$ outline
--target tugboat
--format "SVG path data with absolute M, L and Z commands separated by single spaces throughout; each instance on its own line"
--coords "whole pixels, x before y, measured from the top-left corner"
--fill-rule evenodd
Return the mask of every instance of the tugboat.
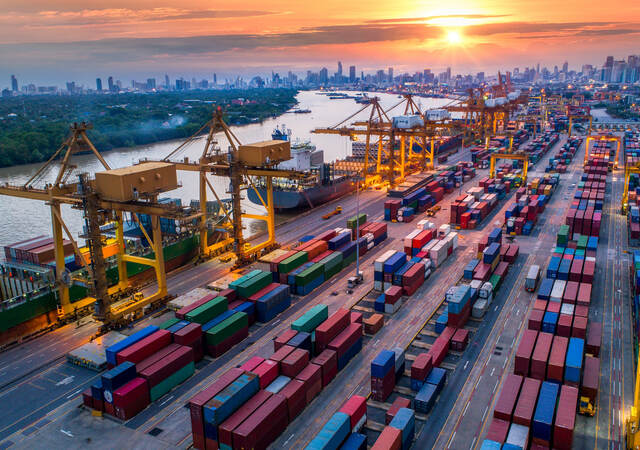
M 307 173 L 312 176 L 303 181 L 278 178 L 273 180 L 274 184 L 274 208 L 279 211 L 293 210 L 304 208 L 312 208 L 342 196 L 355 190 L 355 183 L 350 179 L 350 174 L 337 171 L 334 164 L 324 163 L 324 156 L 323 151 L 317 149 L 310 141 L 300 140 L 291 141 L 291 131 L 283 125 L 272 132 L 272 139 L 291 142 L 291 159 L 277 165 L 278 169 L 293 170 Z M 263 204 L 253 188 L 247 189 L 248 199 L 253 203 L 259 205 Z M 258 183 L 256 187 L 264 200 L 266 194 L 266 188 Z

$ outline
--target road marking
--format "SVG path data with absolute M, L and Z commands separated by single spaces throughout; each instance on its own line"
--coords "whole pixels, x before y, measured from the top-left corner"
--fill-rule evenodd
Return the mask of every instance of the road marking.
M 474 438 L 470 447 L 470 450 L 474 448 L 475 443 L 477 439 L 477 437 L 474 437 Z
M 495 371 L 495 367 L 493 368 L 492 368 L 490 376 L 492 377 L 493 376 Z
M 73 439 L 74 435 L 70 432 L 62 429 L 60 429 L 60 432 L 68 436 L 68 437 L 72 437 Z
M 484 410 L 484 412 L 481 420 L 482 420 L 483 423 L 484 421 L 488 410 L 488 406 L 486 406 Z
M 65 398 L 69 399 L 75 396 L 83 390 L 79 389 Z
M 69 376 L 60 381 L 56 383 L 56 386 L 66 385 L 72 383 L 75 377 L 73 376 Z
M 289 438 L 284 442 L 285 445 L 293 438 L 294 434 L 291 434 Z
M 462 415 L 463 417 L 466 413 L 469 406 L 470 402 L 467 402 L 467 403 L 463 411 Z
M 496 380 L 496 382 L 493 389 L 493 393 L 495 393 L 496 390 L 498 385 L 499 380 Z
M 463 370 L 467 370 L 466 369 L 469 363 L 469 361 L 466 361 L 465 366 L 464 364 Z
M 274 326 L 278 324 L 276 323 L 279 323 L 281 319 L 276 319 L 278 320 L 274 321 L 272 325 L 274 325 Z
M 503 363 L 502 369 L 503 368 L 504 369 L 507 363 L 507 359 L 505 359 Z
M 161 406 L 162 406 L 172 399 L 173 399 L 173 395 L 170 396 L 158 405 Z

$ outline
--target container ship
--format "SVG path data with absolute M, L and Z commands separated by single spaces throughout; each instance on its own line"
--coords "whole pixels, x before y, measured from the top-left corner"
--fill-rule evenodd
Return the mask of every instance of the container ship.
M 352 154 L 344 160 L 339 160 L 332 163 L 324 163 L 324 156 L 322 151 L 318 151 L 315 146 L 308 141 L 295 140 L 291 144 L 291 160 L 279 164 L 278 168 L 307 172 L 313 176 L 303 182 L 285 179 L 274 179 L 274 208 L 278 211 L 294 210 L 304 208 L 312 208 L 338 198 L 355 190 L 355 184 L 352 180 L 353 175 L 361 170 L 361 165 L 364 160 L 366 148 L 364 143 L 358 142 L 352 142 Z M 443 153 L 458 147 L 462 141 L 460 135 L 451 137 L 440 137 L 435 144 L 435 154 Z M 271 136 L 275 140 L 284 140 L 291 141 L 291 131 L 283 127 L 275 129 Z M 258 205 L 262 204 L 254 189 L 248 189 L 248 197 L 251 202 Z M 377 159 L 377 149 L 371 146 L 369 158 L 372 162 Z M 258 183 L 256 187 L 260 195 L 264 199 L 266 195 L 266 188 Z M 414 142 L 411 152 L 420 153 L 423 148 Z

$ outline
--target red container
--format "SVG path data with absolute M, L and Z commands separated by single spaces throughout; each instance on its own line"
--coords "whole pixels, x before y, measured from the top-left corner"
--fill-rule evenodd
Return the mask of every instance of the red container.
M 402 287 L 393 285 L 395 286 L 393 286 L 389 287 L 385 292 L 385 303 L 390 304 L 394 304 L 401 298 L 402 292 Z
M 588 283 L 582 282 L 584 283 L 580 283 L 576 303 L 581 306 L 586 306 L 586 307 L 590 306 L 591 292 L 592 286 L 590 282 Z
M 191 398 L 189 403 L 193 438 L 193 447 L 201 450 L 205 449 L 204 425 L 203 418 L 203 405 L 243 374 L 243 370 L 238 368 L 234 368 L 227 371 L 214 382 L 206 388 Z
M 579 280 L 575 281 L 567 281 L 563 295 L 563 302 L 573 304 L 577 303 L 576 302 L 579 286 Z
M 564 384 L 561 388 L 556 413 L 555 422 L 553 430 L 553 440 L 554 448 L 561 450 L 570 450 L 572 447 L 573 433 L 575 425 L 575 420 L 578 398 L 578 389 Z
M 83 401 L 83 405 L 89 408 L 93 408 L 93 399 L 91 391 L 91 388 L 87 388 L 82 394 Z
M 207 347 L 208 352 L 211 356 L 218 357 L 222 355 L 232 348 L 232 347 L 248 337 L 248 327 L 239 330 L 233 335 L 218 345 L 208 346 Z
M 411 400 L 404 397 L 398 396 L 394 401 L 391 406 L 387 411 L 385 415 L 385 425 L 388 425 L 393 419 L 397 413 L 400 408 L 411 408 Z
M 363 314 L 359 312 L 350 312 L 349 319 L 349 323 L 358 323 L 363 324 Z
M 288 424 L 288 415 L 286 397 L 280 394 L 274 394 L 268 399 L 252 414 L 240 425 L 232 432 L 233 442 L 233 448 L 238 448 L 262 450 L 267 448 L 286 428 Z
M 513 422 L 530 428 L 536 406 L 539 390 L 541 385 L 541 381 L 533 378 L 525 378 L 523 382 L 522 387 L 513 415 Z
M 197 308 L 212 300 L 218 296 L 215 294 L 209 294 L 189 305 L 186 306 L 175 312 L 175 316 L 180 319 L 184 319 L 185 315 Z
M 491 421 L 489 428 L 487 432 L 486 439 L 491 440 L 497 442 L 501 444 L 505 442 L 507 437 L 510 424 L 510 422 L 505 420 L 499 419 L 494 417 Z
M 364 416 L 367 410 L 366 398 L 358 395 L 354 395 L 348 399 L 338 411 L 346 414 L 350 417 L 350 421 L 351 429 L 353 429 Z
M 382 378 L 371 377 L 371 393 L 373 398 L 377 401 L 381 402 L 385 402 L 387 398 L 391 395 L 395 386 L 395 371 L 391 370 Z
M 194 323 L 190 323 L 173 334 L 173 341 L 178 344 L 182 345 L 191 346 L 195 345 L 196 342 L 201 341 L 202 337 L 202 329 L 200 324 Z
M 297 332 L 296 330 L 288 329 L 274 339 L 274 351 L 278 350 L 284 345 L 288 342 L 294 337 L 296 336 Z
M 538 336 L 531 360 L 531 365 L 530 376 L 540 380 L 545 380 L 546 374 L 547 362 L 552 342 L 553 335 L 549 333 L 540 332 Z
M 315 347 L 317 352 L 322 352 L 333 339 L 350 324 L 350 311 L 341 307 L 325 321 L 318 326 L 315 330 Z
M 588 319 L 585 317 L 575 317 L 573 321 L 572 334 L 571 332 L 572 337 L 578 337 L 576 338 L 586 339 L 586 332 Z
M 547 312 L 555 313 L 560 314 L 561 304 L 560 302 L 556 302 L 550 301 L 547 305 Z
M 321 367 L 322 383 L 323 388 L 327 386 L 335 377 L 337 374 L 337 363 L 338 361 L 336 352 L 332 350 L 326 349 L 311 361 L 312 363 Z
M 260 389 L 255 395 L 242 405 L 218 427 L 218 439 L 219 443 L 232 447 L 232 436 L 233 430 L 241 424 L 262 405 L 271 397 L 271 393 Z
M 150 356 L 162 348 L 168 346 L 171 342 L 171 333 L 167 330 L 158 330 L 145 338 L 124 349 L 116 355 L 118 364 L 128 361 L 137 364 Z
M 411 378 L 422 381 L 426 379 L 431 370 L 433 366 L 431 354 L 425 353 L 420 353 L 414 360 L 411 366 Z
M 226 298 L 228 302 L 231 302 L 237 299 L 237 292 L 233 289 L 229 288 L 223 290 L 218 293 L 218 296 Z
M 265 361 L 265 359 L 261 357 L 257 356 L 254 356 L 251 358 L 243 364 L 240 368 L 241 369 L 248 372 L 252 372 L 255 369 L 261 364 Z
M 570 267 L 569 280 L 575 282 L 579 282 L 581 281 L 583 261 L 585 261 L 581 259 L 574 259 Z
M 180 346 L 176 350 L 150 366 L 139 372 L 139 375 L 147 380 L 149 387 L 155 386 L 194 360 L 193 348 L 185 346 Z
M 277 362 L 270 360 L 266 360 L 255 368 L 252 372 L 259 377 L 260 387 L 262 389 L 266 388 L 279 374 L 279 365 Z
M 583 268 L 582 276 L 581 281 L 584 283 L 593 283 L 593 281 L 595 270 L 595 261 L 585 260 L 585 262 Z
M 494 271 L 494 274 L 499 275 L 503 279 L 506 275 L 508 271 L 509 265 L 506 261 L 503 261 L 499 263 Z
M 582 382 L 580 389 L 580 395 L 588 397 L 594 405 L 597 398 L 599 385 L 600 369 L 600 362 L 599 358 L 588 356 L 586 356 L 584 364 Z
M 307 405 L 305 387 L 305 383 L 299 380 L 293 379 L 287 383 L 287 385 L 279 392 L 286 397 L 287 401 L 288 418 L 289 422 L 293 421 L 304 409 Z
M 431 357 L 432 364 L 436 367 L 439 367 L 448 352 L 449 348 L 448 342 L 446 343 L 442 341 L 437 339 L 434 343 L 430 349 L 428 353 Z
M 529 375 L 531 356 L 533 352 L 537 338 L 538 332 L 534 330 L 526 329 L 524 332 L 517 349 L 516 352 L 514 367 L 514 373 L 520 375 L 525 376 Z
M 547 301 L 545 300 L 540 299 L 536 299 L 534 303 L 533 309 L 542 311 L 546 311 L 547 303 Z
M 574 310 L 574 318 L 577 317 L 588 317 L 589 309 L 588 307 L 576 305 L 575 309 Z
M 402 443 L 402 434 L 401 430 L 396 429 L 389 426 L 386 426 L 382 431 L 378 438 L 370 450 L 400 450 Z
M 564 366 L 568 344 L 568 337 L 556 336 L 553 339 L 547 369 L 547 380 L 554 381 L 561 383 L 563 382 Z
M 587 335 L 586 346 L 586 353 L 598 358 L 602 339 L 602 323 L 598 322 L 593 322 L 589 327 Z
M 293 378 L 309 363 L 309 352 L 304 349 L 294 349 L 287 357 L 282 360 L 281 365 L 281 371 L 282 375 Z
M 172 353 L 181 347 L 179 344 L 174 343 L 163 348 L 149 357 L 137 364 L 136 365 L 136 371 L 138 374 L 147 368 L 151 366 L 157 362 L 165 358 Z
M 571 330 L 573 319 L 573 315 L 564 314 L 560 314 L 558 320 L 556 330 L 556 334 L 567 338 L 571 336 Z
M 544 311 L 536 309 L 532 309 L 529 315 L 528 324 L 528 330 L 533 330 L 540 331 L 543 318 L 544 314 Z
M 473 279 L 481 280 L 487 282 L 491 274 L 491 265 L 489 264 L 481 263 L 476 266 L 476 267 L 473 274 Z
M 453 337 L 452 336 L 451 345 L 452 349 L 458 351 L 464 351 L 468 343 L 469 335 L 469 330 L 461 328 L 457 330 Z
M 511 421 L 511 418 L 523 379 L 522 375 L 508 374 L 503 385 L 494 409 L 494 417 L 502 420 Z
M 362 335 L 362 326 L 358 324 L 349 324 L 338 336 L 329 343 L 328 348 L 337 352 L 338 359 L 342 357 L 358 340 Z
M 308 405 L 313 399 L 322 389 L 322 372 L 321 367 L 310 362 L 296 377 L 296 379 L 302 381 L 305 385 L 306 399 Z
M 248 298 L 249 301 L 255 302 L 259 299 L 275 289 L 281 285 L 278 283 L 271 283 L 264 288 L 260 290 Z
M 279 369 L 281 369 L 281 363 L 289 354 L 295 350 L 295 347 L 287 345 L 281 347 L 275 352 L 272 355 L 269 359 L 279 364 Z

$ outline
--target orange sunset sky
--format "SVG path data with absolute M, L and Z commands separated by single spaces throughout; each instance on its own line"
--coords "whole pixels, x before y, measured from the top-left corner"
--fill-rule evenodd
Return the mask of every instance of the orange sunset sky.
M 437 73 L 450 65 L 454 72 L 492 71 L 540 64 L 552 67 L 567 60 L 571 68 L 579 70 L 583 62 L 600 66 L 607 54 L 619 59 L 640 52 L 640 1 L 622 0 L 595 1 L 591 0 L 429 1 L 316 1 L 259 1 L 139 0 L 99 2 L 91 0 L 34 0 L 27 2 L 0 0 L 0 87 L 14 73 L 24 82 L 60 82 L 73 79 L 89 84 L 97 76 L 113 75 L 124 79 L 163 75 L 210 78 L 213 71 L 220 75 L 268 73 L 273 69 L 282 72 L 290 69 L 300 72 L 326 66 L 333 72 L 339 59 L 346 67 L 353 64 L 366 72 L 392 65 L 399 72 L 430 68 Z

